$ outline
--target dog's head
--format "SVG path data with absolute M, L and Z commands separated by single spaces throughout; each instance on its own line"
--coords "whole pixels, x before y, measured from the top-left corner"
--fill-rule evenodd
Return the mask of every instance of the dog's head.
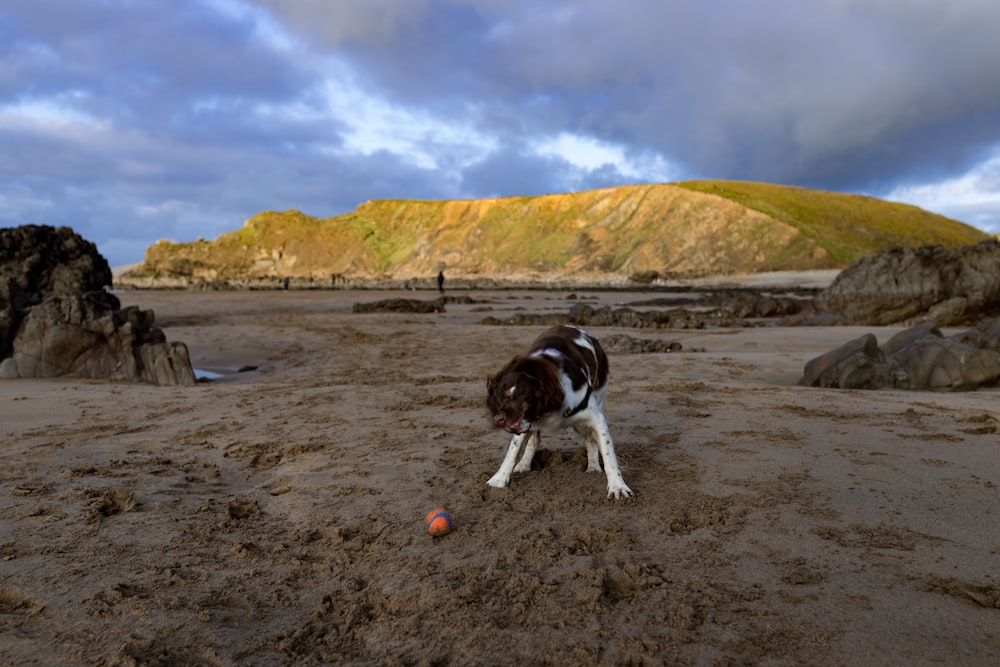
M 486 404 L 495 426 L 503 428 L 512 434 L 520 434 L 531 430 L 532 424 L 549 412 L 560 409 L 562 399 L 562 393 L 557 379 L 549 378 L 551 371 L 537 363 L 533 358 L 513 362 L 501 372 L 487 378 L 487 397 Z
M 519 434 L 530 430 L 531 420 L 528 412 L 535 412 L 530 407 L 538 392 L 532 387 L 538 383 L 532 378 L 522 373 L 509 373 L 487 377 L 487 407 L 492 417 L 494 425 L 503 428 L 512 433 Z

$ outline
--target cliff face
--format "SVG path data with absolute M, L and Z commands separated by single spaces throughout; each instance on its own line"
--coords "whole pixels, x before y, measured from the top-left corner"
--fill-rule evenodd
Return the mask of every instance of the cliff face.
M 703 182 L 630 186 L 568 194 L 459 201 L 368 201 L 352 212 L 327 219 L 312 218 L 296 211 L 258 213 L 241 228 L 213 240 L 178 244 L 160 241 L 148 248 L 144 262 L 130 277 L 165 280 L 275 280 L 287 276 L 329 283 L 331 277 L 367 280 L 399 280 L 432 276 L 444 268 L 450 279 L 495 280 L 586 278 L 603 281 L 653 274 L 678 278 L 785 270 L 836 268 L 874 250 L 894 245 L 942 244 L 950 247 L 982 241 L 987 235 L 961 223 L 911 207 L 861 197 L 762 184 Z

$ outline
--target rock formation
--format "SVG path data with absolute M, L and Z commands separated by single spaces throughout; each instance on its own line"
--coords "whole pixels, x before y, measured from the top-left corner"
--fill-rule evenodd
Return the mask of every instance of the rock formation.
M 163 385 L 190 385 L 196 383 L 187 348 L 183 343 L 167 343 L 163 332 L 154 325 L 154 312 L 131 307 L 122 310 L 118 298 L 105 290 L 112 284 L 112 273 L 107 263 L 94 246 L 66 227 L 26 225 L 17 228 L 0 229 L 0 378 L 55 377 L 105 378 L 148 382 Z
M 392 298 L 369 303 L 354 303 L 353 308 L 353 313 L 373 313 L 388 312 L 411 313 L 440 313 L 445 312 L 445 298 L 440 298 L 428 301 L 414 299 Z
M 840 316 L 843 323 L 881 326 L 900 323 L 932 322 L 942 327 L 968 324 L 1000 313 L 1000 241 L 989 240 L 975 244 L 952 249 L 939 246 L 925 246 L 917 248 L 893 247 L 861 258 L 843 270 L 829 287 L 817 296 L 814 304 L 818 310 Z
M 679 301 L 675 299 L 660 300 L 656 299 L 636 303 L 642 310 L 629 307 L 613 308 L 609 306 L 596 307 L 583 303 L 573 304 L 567 313 L 518 313 L 503 320 L 490 316 L 480 322 L 489 325 L 515 325 L 552 326 L 560 324 L 571 324 L 583 327 L 612 326 L 617 327 L 671 329 L 702 329 L 708 327 L 742 327 L 759 325 L 765 321 L 798 316 L 811 300 L 789 295 L 769 294 L 746 290 L 725 290 L 700 297 L 679 300 L 692 308 L 681 307 L 662 309 L 647 307 Z
M 637 338 L 624 334 L 618 333 L 603 337 L 600 341 L 606 352 L 611 353 L 626 354 L 670 353 L 683 351 L 683 346 L 681 342 Z
M 968 331 L 946 338 L 934 323 L 924 323 L 899 332 L 880 348 L 873 333 L 866 334 L 808 362 L 798 384 L 806 386 L 863 389 L 894 388 L 918 390 L 939 390 L 962 391 L 996 384 L 1000 376 L 1000 317 L 983 322 Z

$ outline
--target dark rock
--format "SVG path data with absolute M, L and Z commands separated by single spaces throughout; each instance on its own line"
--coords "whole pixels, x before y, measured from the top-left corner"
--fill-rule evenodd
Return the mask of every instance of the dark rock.
M 893 387 L 902 389 L 963 391 L 996 384 L 1000 377 L 1000 318 L 986 321 L 974 328 L 946 339 L 934 323 L 923 323 L 899 332 L 880 348 L 873 334 L 867 334 L 808 362 L 799 384 L 807 386 L 872 389 Z
M 479 303 L 480 302 L 467 295 L 447 295 L 438 298 L 443 304 L 457 304 L 466 305 Z
M 629 280 L 634 283 L 646 285 L 652 283 L 660 278 L 659 272 L 654 270 L 640 272 L 634 273 L 629 276 Z
M 572 305 L 568 314 L 546 313 L 536 314 L 520 313 L 502 320 L 492 316 L 483 319 L 480 323 L 491 325 L 511 325 L 552 326 L 560 324 L 571 324 L 583 327 L 615 326 L 620 327 L 641 328 L 701 329 L 707 326 L 748 326 L 746 321 L 736 318 L 718 310 L 699 312 L 682 309 L 639 311 L 628 308 L 594 307 L 587 304 L 579 303 Z
M 428 301 L 402 298 L 393 298 L 367 303 L 354 303 L 352 311 L 356 313 L 392 312 L 405 313 L 445 313 L 445 304 L 444 297 Z
M 481 323 L 492 325 L 517 325 L 550 326 L 558 324 L 572 324 L 585 327 L 611 326 L 637 328 L 701 329 L 709 327 L 737 327 L 758 326 L 769 320 L 774 323 L 783 318 L 779 323 L 787 327 L 800 323 L 811 314 L 812 293 L 798 297 L 728 289 L 705 296 L 681 297 L 658 297 L 630 303 L 628 307 L 595 306 L 579 302 L 570 306 L 568 314 L 518 314 L 502 320 L 495 317 L 484 318 Z M 669 308 L 649 308 L 652 306 L 678 306 Z
M 973 348 L 953 340 L 931 335 L 927 335 L 912 342 L 895 353 L 891 358 L 895 388 L 964 391 L 994 384 L 1000 376 L 1000 355 L 993 351 Z
M 85 240 L 67 227 L 54 228 L 49 226 L 26 225 L 14 228 L 0 229 L 0 303 L 20 310 L 39 303 L 49 294 L 78 294 L 102 290 L 112 286 L 112 273 L 105 259 L 98 252 L 94 244 Z
M 955 335 L 951 337 L 955 341 L 972 347 L 1000 352 L 1000 318 L 994 318 L 985 320 L 974 327 L 966 331 Z
M 161 330 L 154 326 L 154 313 L 131 307 L 122 310 L 118 298 L 104 289 L 112 282 L 111 270 L 95 246 L 68 229 L 29 225 L 0 231 L 0 378 L 59 377 L 103 378 L 144 381 L 156 384 L 191 385 L 196 382 L 186 346 L 182 343 L 168 344 Z
M 931 322 L 927 322 L 904 329 L 891 337 L 881 349 L 885 356 L 889 357 L 895 354 L 904 348 L 921 339 L 928 336 L 939 338 L 944 338 L 938 326 Z
M 626 305 L 633 306 L 647 307 L 652 306 L 665 308 L 668 307 L 676 307 L 698 305 L 705 301 L 705 297 L 655 297 L 653 298 L 630 302 Z
M 594 307 L 587 304 L 577 303 L 570 308 L 568 321 L 572 324 L 587 327 L 610 326 L 645 328 L 699 329 L 709 326 L 742 326 L 743 323 L 723 312 L 717 310 L 701 312 L 684 309 L 656 310 L 640 311 L 628 308 Z
M 916 321 L 925 321 L 938 324 L 942 326 L 955 325 L 969 322 L 970 317 L 977 316 L 984 309 L 979 305 L 975 306 L 971 314 L 969 300 L 965 297 L 952 297 L 933 305 L 923 314 L 919 314 L 905 322 L 909 323 Z
M 182 343 L 167 343 L 161 330 L 153 326 L 153 313 L 133 307 L 116 311 L 117 298 L 104 292 L 92 292 L 82 295 L 53 295 L 40 304 L 29 309 L 14 340 L 12 354 L 0 363 L 0 378 L 30 378 L 70 377 L 139 380 L 159 385 L 194 385 L 195 378 L 186 346 Z
M 904 322 L 930 321 L 944 327 L 973 322 L 1000 312 L 1000 241 L 990 240 L 973 245 L 952 249 L 936 246 L 913 248 L 894 247 L 859 259 L 841 272 L 830 286 L 816 297 L 815 305 L 818 310 L 843 316 L 849 323 L 881 326 Z
M 555 326 L 570 323 L 569 319 L 566 315 L 553 313 L 547 314 L 531 314 L 519 313 L 502 320 L 492 316 L 484 318 L 480 324 L 499 326 L 497 325 L 531 326 Z
M 20 227 L 0 229 L 0 360 L 8 354 L 24 310 L 39 303 L 49 294 L 77 294 L 101 290 L 112 284 L 112 273 L 106 261 L 98 252 L 94 244 L 86 241 L 66 227 L 54 228 L 49 226 L 25 225 Z
M 765 318 L 795 315 L 802 311 L 802 302 L 798 299 L 785 296 L 776 296 L 748 291 L 739 292 L 721 292 L 710 295 L 706 302 L 708 306 L 713 306 L 733 317 L 742 318 Z
M 841 315 L 832 313 L 819 313 L 808 316 L 797 323 L 802 326 L 818 327 L 819 326 L 841 326 L 849 324 L 845 318 Z
M 807 363 L 802 377 L 799 381 L 799 385 L 832 388 L 872 389 L 888 386 L 892 382 L 890 369 L 874 335 L 866 334 Z
M 669 341 L 634 338 L 625 334 L 613 334 L 601 339 L 601 344 L 607 352 L 612 353 L 634 354 L 678 352 L 682 350 L 682 344 L 677 341 Z

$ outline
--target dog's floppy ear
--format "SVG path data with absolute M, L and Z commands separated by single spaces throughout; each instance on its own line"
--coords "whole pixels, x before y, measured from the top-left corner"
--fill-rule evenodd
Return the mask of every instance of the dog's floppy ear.
M 496 376 L 492 376 L 488 375 L 486 379 L 487 387 L 489 392 L 492 392 L 496 390 L 498 381 Z

